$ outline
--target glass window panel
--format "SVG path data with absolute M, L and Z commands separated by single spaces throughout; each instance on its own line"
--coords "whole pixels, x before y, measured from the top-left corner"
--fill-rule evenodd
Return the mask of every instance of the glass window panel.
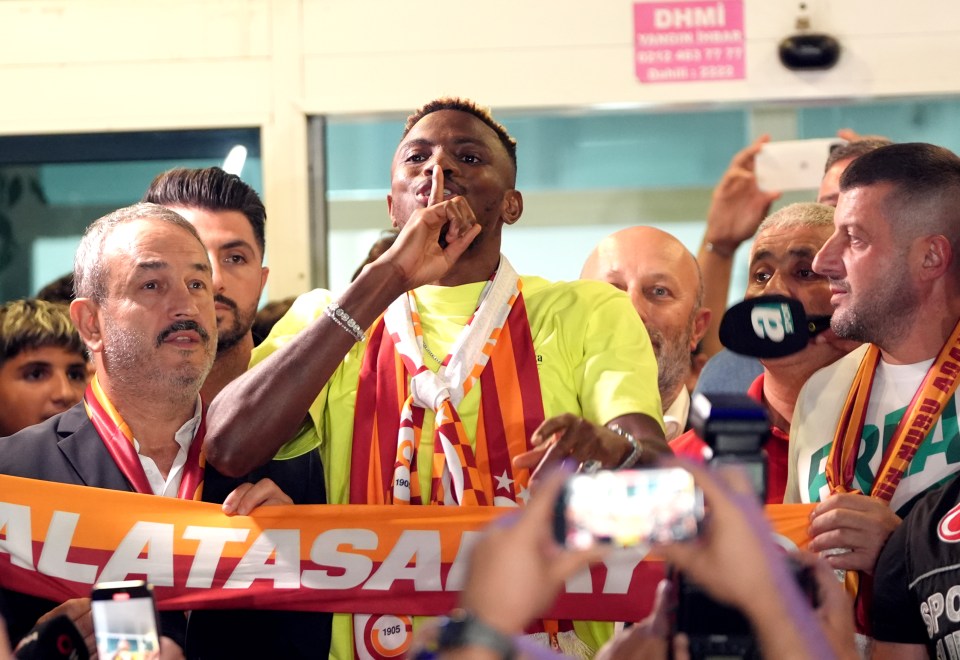
M 693 252 L 699 247 L 711 192 L 732 157 L 751 138 L 750 126 L 774 132 L 782 139 L 834 136 L 838 128 L 850 127 L 862 134 L 885 135 L 896 141 L 927 141 L 960 152 L 960 99 L 887 100 L 812 107 L 721 108 L 705 111 L 554 111 L 535 113 L 498 113 L 499 118 L 518 140 L 518 188 L 524 193 L 524 214 L 520 222 L 504 231 L 503 249 L 520 271 L 557 279 L 575 279 L 587 254 L 601 238 L 623 227 L 640 224 L 654 225 L 674 234 Z M 329 287 L 337 291 L 343 287 L 388 223 L 385 199 L 389 186 L 389 167 L 404 124 L 399 118 L 347 118 L 327 117 L 327 152 L 329 231 Z M 739 301 L 746 286 L 748 245 L 737 252 L 728 300 Z M 793 202 L 813 200 L 814 192 L 787 192 L 775 203 L 774 210 Z M 780 118 L 771 125 L 771 112 Z
M 838 128 L 849 127 L 864 135 L 881 135 L 898 142 L 926 142 L 943 146 L 955 152 L 960 151 L 960 99 L 931 99 L 927 100 L 890 101 L 799 109 L 798 115 L 801 137 L 833 136 Z
M 498 116 L 518 142 L 518 189 L 524 193 L 524 216 L 518 224 L 504 231 L 504 251 L 520 271 L 555 279 L 576 279 L 586 255 L 602 237 L 623 227 L 639 224 L 657 225 L 675 234 L 693 250 L 697 250 L 711 190 L 732 156 L 747 140 L 747 112 L 740 109 L 704 112 L 624 112 L 505 114 Z M 384 227 L 389 227 L 385 198 L 389 190 L 389 167 L 402 133 L 403 121 L 394 119 L 327 118 L 327 138 L 330 288 L 342 289 Z
M 258 129 L 226 129 L 205 131 L 169 131 L 128 133 L 0 137 L 0 300 L 9 300 L 33 295 L 46 283 L 71 271 L 75 250 L 84 229 L 95 219 L 111 211 L 139 200 L 154 176 L 171 167 L 205 167 L 223 164 L 224 158 L 234 145 L 241 144 L 248 150 L 241 177 L 259 191 L 262 185 L 259 134 Z

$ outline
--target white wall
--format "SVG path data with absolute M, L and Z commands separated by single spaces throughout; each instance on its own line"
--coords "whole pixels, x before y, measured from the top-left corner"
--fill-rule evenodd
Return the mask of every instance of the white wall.
M 0 134 L 18 134 L 239 126 L 259 126 L 262 130 L 264 192 L 270 215 L 271 289 L 274 298 L 298 292 L 309 285 L 308 209 L 306 115 L 404 112 L 441 93 L 466 95 L 497 108 L 561 108 L 590 105 L 700 104 L 826 100 L 859 97 L 956 94 L 960 89 L 955 63 L 960 57 L 960 7 L 938 0 L 806 0 L 814 29 L 838 36 L 844 50 L 838 67 L 825 73 L 795 74 L 782 68 L 774 55 L 778 40 L 792 31 L 799 3 L 794 0 L 744 0 L 747 44 L 747 80 L 728 82 L 639 84 L 633 74 L 633 3 L 627 0 L 559 0 L 550 3 L 516 0 L 474 2 L 412 3 L 389 0 L 7 0 L 0 3 Z
M 799 3 L 794 0 L 744 0 L 747 47 L 747 80 L 732 82 L 638 84 L 633 75 L 633 2 L 626 0 L 562 0 L 550 3 L 516 0 L 487 0 L 482 3 L 456 2 L 435 6 L 380 0 L 341 2 L 334 0 L 304 0 L 305 102 L 314 111 L 337 113 L 411 108 L 441 92 L 462 93 L 495 107 L 547 107 L 594 104 L 701 103 L 943 93 L 955 93 L 960 83 L 953 64 L 960 53 L 960 6 L 939 0 L 806 0 L 813 30 L 835 35 L 845 49 L 838 66 L 829 72 L 798 74 L 787 71 L 777 60 L 776 45 L 793 31 Z

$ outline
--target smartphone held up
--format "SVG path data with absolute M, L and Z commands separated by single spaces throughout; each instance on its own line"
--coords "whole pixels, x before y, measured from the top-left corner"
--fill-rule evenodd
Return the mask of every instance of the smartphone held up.
M 697 536 L 703 516 L 703 498 L 690 473 L 681 467 L 669 467 L 611 471 L 602 470 L 591 474 L 575 474 L 568 480 L 558 500 L 554 522 L 555 540 L 568 547 L 581 549 L 603 544 L 624 548 L 688 540 Z
M 832 150 L 846 143 L 842 138 L 817 138 L 812 139 L 771 142 L 765 143 L 755 158 L 755 170 L 758 188 L 765 191 L 797 191 L 818 189 L 823 175 L 826 162 Z
M 151 586 L 142 580 L 116 582 L 102 582 L 94 586 L 91 597 L 91 604 L 98 655 L 102 659 L 147 659 L 158 658 L 160 652 L 158 617 Z

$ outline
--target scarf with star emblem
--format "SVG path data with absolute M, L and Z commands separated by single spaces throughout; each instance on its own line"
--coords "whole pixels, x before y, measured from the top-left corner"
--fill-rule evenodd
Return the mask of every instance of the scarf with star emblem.
M 350 504 L 448 505 L 491 505 L 514 506 L 527 499 L 529 470 L 513 470 L 512 458 L 532 448 L 528 440 L 545 417 L 530 327 L 521 291 L 522 282 L 504 256 L 499 267 L 482 291 L 476 309 L 435 374 L 424 363 L 423 333 L 413 291 L 394 301 L 372 330 L 359 374 L 351 461 Z M 412 646 L 412 617 L 386 614 L 357 614 L 353 615 L 354 657 L 360 660 L 386 660 L 404 655 Z M 417 459 L 425 412 L 429 408 L 435 415 L 430 493 L 421 493 Z M 479 380 L 480 406 L 475 441 L 467 437 L 456 408 Z
M 516 505 L 526 494 L 529 470 L 513 470 L 512 458 L 530 449 L 529 438 L 545 417 L 531 333 L 521 292 L 522 282 L 504 257 L 498 269 L 482 291 L 477 308 L 435 374 L 423 363 L 423 335 L 413 291 L 397 299 L 374 326 L 363 360 L 358 387 L 351 466 L 350 503 L 374 504 Z M 426 408 L 435 413 L 434 444 L 430 493 L 421 493 L 417 469 L 417 455 Z M 480 386 L 480 411 L 474 443 L 467 437 L 456 408 L 478 381 Z

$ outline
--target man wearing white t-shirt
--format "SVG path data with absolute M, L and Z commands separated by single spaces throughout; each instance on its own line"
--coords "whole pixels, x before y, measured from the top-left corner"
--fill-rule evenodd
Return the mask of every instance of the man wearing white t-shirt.
M 831 325 L 836 335 L 868 343 L 810 378 L 798 398 L 791 435 L 786 501 L 821 502 L 812 514 L 810 550 L 827 553 L 834 568 L 871 574 L 882 546 L 915 497 L 960 470 L 960 449 L 955 400 L 955 377 L 960 371 L 960 259 L 957 254 L 960 232 L 960 159 L 948 150 L 928 144 L 893 144 L 860 157 L 842 175 L 834 232 L 813 261 L 814 270 L 829 278 L 835 311 Z

